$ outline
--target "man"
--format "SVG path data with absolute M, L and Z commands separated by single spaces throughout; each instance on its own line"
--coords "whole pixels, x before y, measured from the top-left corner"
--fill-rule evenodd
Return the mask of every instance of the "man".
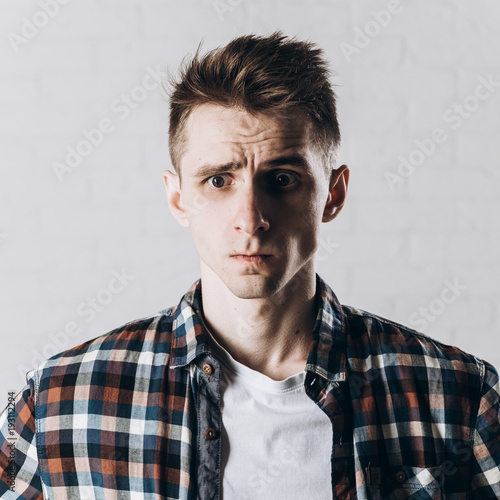
M 190 229 L 200 260 L 201 277 L 176 306 L 131 323 L 55 356 L 28 374 L 28 385 L 15 399 L 15 410 L 2 415 L 1 498 L 264 499 L 500 498 L 500 439 L 498 374 L 489 363 L 373 314 L 340 304 L 330 287 L 316 274 L 314 259 L 321 223 L 335 219 L 344 204 L 349 178 L 348 167 L 335 165 L 340 138 L 334 97 L 321 51 L 311 44 L 275 34 L 267 37 L 244 36 L 201 57 L 199 53 L 185 66 L 171 93 L 170 150 L 175 172 L 164 172 L 169 207 L 177 222 Z

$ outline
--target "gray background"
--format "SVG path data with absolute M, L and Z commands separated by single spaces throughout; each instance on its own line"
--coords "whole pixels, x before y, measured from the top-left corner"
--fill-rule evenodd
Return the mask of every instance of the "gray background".
M 167 108 L 159 84 L 147 79 L 148 90 L 140 86 L 149 70 L 175 70 L 184 55 L 193 52 L 202 37 L 208 49 L 224 43 L 236 35 L 250 32 L 268 33 L 276 29 L 314 41 L 324 48 L 334 70 L 343 142 L 339 161 L 349 164 L 352 174 L 347 204 L 338 219 L 323 227 L 317 268 L 343 302 L 388 317 L 500 365 L 499 315 L 500 185 L 500 88 L 493 86 L 488 94 L 481 79 L 500 82 L 499 35 L 500 5 L 498 1 L 420 0 L 416 1 L 284 0 L 161 1 L 157 0 L 2 0 L 0 4 L 0 135 L 1 162 L 0 203 L 0 246 L 2 351 L 0 389 L 0 407 L 7 405 L 7 389 L 19 390 L 24 384 L 24 374 L 46 357 L 175 303 L 199 274 L 198 262 L 188 231 L 177 226 L 168 212 L 161 175 L 170 165 L 167 147 Z M 104 118 L 113 129 L 70 171 L 56 176 L 55 162 L 64 163 L 69 148 L 76 148 Z M 418 164 L 411 170 L 397 170 L 404 158 Z M 442 130 L 440 144 L 429 145 L 436 127 Z M 399 175 L 400 182 L 391 187 L 386 174 Z M 470 109 L 459 119 L 456 105 Z M 115 274 L 125 275 L 122 285 L 112 279 Z M 419 152 L 417 141 L 427 146 L 427 153 Z

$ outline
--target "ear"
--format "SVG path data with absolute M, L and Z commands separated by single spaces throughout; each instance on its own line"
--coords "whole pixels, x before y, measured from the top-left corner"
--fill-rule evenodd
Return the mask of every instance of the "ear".
M 181 194 L 180 181 L 179 175 L 165 169 L 163 173 L 163 178 L 166 189 L 167 201 L 170 210 L 175 220 L 183 227 L 190 227 L 186 216 L 186 212 L 183 206 Z
M 338 214 L 342 208 L 345 202 L 349 180 L 349 176 L 350 172 L 346 164 L 332 171 L 330 179 L 328 198 L 327 199 L 323 214 L 322 222 L 328 222 L 334 219 Z

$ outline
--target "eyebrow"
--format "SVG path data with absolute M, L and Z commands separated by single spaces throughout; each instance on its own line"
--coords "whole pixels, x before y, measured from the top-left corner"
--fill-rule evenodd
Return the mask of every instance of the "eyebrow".
M 206 178 L 215 175 L 228 172 L 232 172 L 238 170 L 242 165 L 234 162 L 230 162 L 225 164 L 205 164 L 199 167 L 194 173 L 194 177 L 199 178 Z
M 279 157 L 275 159 L 269 160 L 263 163 L 263 166 L 268 167 L 278 167 L 288 165 L 300 168 L 304 170 L 310 170 L 310 165 L 306 158 L 301 154 L 297 153 L 297 154 Z
M 233 172 L 243 167 L 241 164 L 236 162 L 230 162 L 223 164 L 204 164 L 197 169 L 194 173 L 194 178 L 207 178 L 216 175 L 229 172 Z M 296 167 L 307 171 L 311 170 L 308 162 L 302 154 L 294 154 L 292 155 L 282 156 L 267 161 L 261 164 L 265 168 L 270 168 L 288 165 Z

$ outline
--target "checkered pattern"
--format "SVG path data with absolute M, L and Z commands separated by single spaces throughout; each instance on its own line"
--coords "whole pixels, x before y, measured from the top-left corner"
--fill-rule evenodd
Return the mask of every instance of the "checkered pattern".
M 127 324 L 109 333 L 52 357 L 28 375 L 28 386 L 16 396 L 15 492 L 9 491 L 10 441 L 6 411 L 0 418 L 0 495 L 2 499 L 194 499 L 198 490 L 194 470 L 197 428 L 196 359 L 210 351 L 209 341 L 201 321 L 201 285 L 199 281 L 192 286 L 178 306 Z M 333 440 L 331 465 L 333 499 L 369 499 L 500 498 L 500 462 L 499 381 L 497 372 L 489 363 L 378 316 L 340 304 L 330 288 L 317 276 L 317 319 L 306 369 L 306 392 L 332 420 Z

